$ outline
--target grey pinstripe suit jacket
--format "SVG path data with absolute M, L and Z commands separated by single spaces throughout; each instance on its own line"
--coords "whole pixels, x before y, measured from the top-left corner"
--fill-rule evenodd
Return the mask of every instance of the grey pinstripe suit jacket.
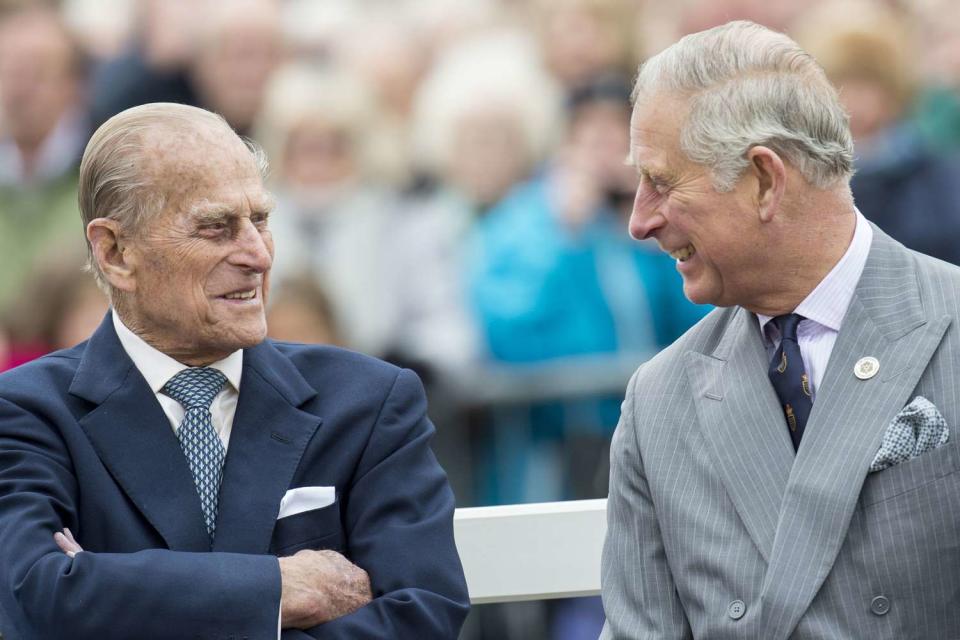
M 602 558 L 603 599 L 608 621 L 601 638 L 700 638 L 926 640 L 960 637 L 960 279 L 960 269 L 910 251 L 875 228 L 871 251 L 818 392 L 799 452 L 794 455 L 778 401 L 767 377 L 767 359 L 755 316 L 741 308 L 718 309 L 635 373 L 629 387 L 612 447 L 607 537 Z M 916 395 L 924 395 L 940 409 L 952 431 L 949 444 L 876 474 L 866 473 L 889 422 Z M 880 360 L 880 372 L 868 381 L 855 378 L 853 366 L 864 355 Z M 884 614 L 876 601 L 885 597 L 889 609 Z

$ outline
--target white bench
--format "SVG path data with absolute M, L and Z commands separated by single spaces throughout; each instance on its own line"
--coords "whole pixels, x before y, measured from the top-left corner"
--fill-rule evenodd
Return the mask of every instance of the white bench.
M 606 499 L 456 509 L 454 521 L 456 543 L 463 565 L 472 604 L 574 597 L 596 595 L 600 593 L 600 562 L 602 546 L 606 530 Z

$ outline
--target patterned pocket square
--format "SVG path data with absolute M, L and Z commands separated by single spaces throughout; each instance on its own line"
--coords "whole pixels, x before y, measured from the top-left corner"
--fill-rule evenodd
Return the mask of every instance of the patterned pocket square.
M 869 472 L 876 472 L 904 462 L 947 443 L 949 438 L 949 431 L 946 422 L 934 404 L 922 396 L 918 396 L 899 412 L 890 424 L 884 436 L 883 442 L 870 467 Z

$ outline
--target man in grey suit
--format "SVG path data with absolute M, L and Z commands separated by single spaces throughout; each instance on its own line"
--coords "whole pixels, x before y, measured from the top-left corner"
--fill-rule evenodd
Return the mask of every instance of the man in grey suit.
M 605 638 L 935 639 L 960 637 L 960 339 L 958 332 L 960 269 L 906 249 L 867 222 L 855 207 L 849 189 L 853 152 L 846 114 L 819 66 L 788 37 L 748 22 L 736 22 L 686 37 L 642 65 L 634 92 L 630 158 L 641 178 L 630 224 L 634 238 L 653 238 L 675 258 L 690 300 L 720 307 L 663 352 L 642 366 L 631 379 L 612 446 L 607 538 L 602 561 Z

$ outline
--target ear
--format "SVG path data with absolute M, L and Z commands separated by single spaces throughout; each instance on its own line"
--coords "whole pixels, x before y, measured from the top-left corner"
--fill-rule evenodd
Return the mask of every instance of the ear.
M 86 235 L 92 249 L 93 257 L 107 282 L 114 288 L 121 291 L 130 292 L 135 291 L 136 279 L 135 274 L 136 260 L 123 239 L 118 221 L 107 218 L 96 218 L 87 224 Z
M 771 221 L 779 209 L 780 202 L 786 187 L 786 171 L 783 161 L 777 153 L 768 147 L 760 146 L 753 146 L 747 153 L 747 157 L 750 163 L 749 171 L 753 174 L 756 180 L 756 193 L 753 194 L 760 218 L 763 223 Z

